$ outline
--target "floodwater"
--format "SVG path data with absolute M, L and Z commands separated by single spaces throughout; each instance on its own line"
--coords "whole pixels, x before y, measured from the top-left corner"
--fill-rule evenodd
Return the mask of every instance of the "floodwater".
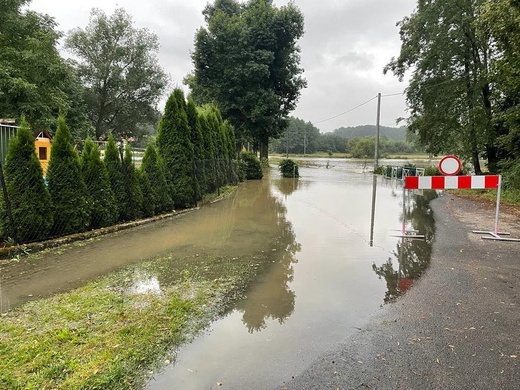
M 132 269 L 123 287 L 134 292 L 156 291 L 178 281 L 187 265 L 200 264 L 203 271 L 210 262 L 237 262 L 260 268 L 260 275 L 251 285 L 243 298 L 193 342 L 176 351 L 176 361 L 155 374 L 147 385 L 147 389 L 259 389 L 274 388 L 290 380 L 321 355 L 366 324 L 382 305 L 391 302 L 412 285 L 429 264 L 435 227 L 429 201 L 436 193 L 426 192 L 420 196 L 410 193 L 403 198 L 402 183 L 365 173 L 366 164 L 342 159 L 306 159 L 302 163 L 299 179 L 282 179 L 275 167 L 263 180 L 243 183 L 232 196 L 193 212 L 73 245 L 65 251 L 53 251 L 22 259 L 18 262 L 0 266 L 0 311 L 6 311 L 29 300 L 72 289 L 98 276 L 122 269 Z M 399 238 L 403 223 L 407 230 L 415 230 L 426 239 Z
M 403 209 L 402 183 L 363 173 L 364 165 L 345 160 L 309 160 L 300 169 L 300 179 L 282 179 L 275 170 L 270 177 L 269 203 L 282 204 L 283 215 L 277 217 L 285 226 L 285 238 L 294 239 L 293 243 L 285 241 L 284 247 L 292 250 L 273 252 L 272 265 L 250 288 L 245 298 L 239 301 L 225 317 L 214 322 L 208 331 L 177 352 L 175 362 L 167 366 L 149 381 L 147 389 L 264 389 L 275 388 L 292 379 L 322 354 L 362 327 L 385 303 L 390 302 L 411 286 L 429 264 L 435 225 L 428 202 L 436 193 L 430 192 L 418 197 L 405 196 L 405 229 L 426 236 L 422 240 L 394 237 L 401 234 Z

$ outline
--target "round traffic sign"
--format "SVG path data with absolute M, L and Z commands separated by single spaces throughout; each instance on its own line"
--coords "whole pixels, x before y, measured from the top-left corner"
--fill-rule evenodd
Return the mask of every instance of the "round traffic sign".
M 449 176 L 456 175 L 460 172 L 461 168 L 461 162 L 456 156 L 448 155 L 450 156 L 446 156 L 440 160 L 438 167 L 440 171 L 443 175 L 447 175 Z

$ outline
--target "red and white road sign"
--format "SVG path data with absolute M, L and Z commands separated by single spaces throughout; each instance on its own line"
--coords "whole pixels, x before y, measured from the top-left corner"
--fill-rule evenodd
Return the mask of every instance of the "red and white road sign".
M 456 175 L 460 172 L 461 168 L 461 161 L 455 156 L 450 155 L 442 158 L 439 163 L 438 167 L 440 171 L 443 175 L 449 175 L 447 176 Z
M 409 176 L 405 177 L 405 189 L 483 189 L 497 189 L 499 185 L 499 175 L 486 175 L 484 176 Z

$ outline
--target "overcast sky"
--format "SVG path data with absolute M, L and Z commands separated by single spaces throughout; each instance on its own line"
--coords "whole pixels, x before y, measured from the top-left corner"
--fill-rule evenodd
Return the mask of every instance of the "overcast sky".
M 392 74 L 383 75 L 383 67 L 390 61 L 391 57 L 399 54 L 400 42 L 396 22 L 411 14 L 415 7 L 416 0 L 293 0 L 305 16 L 305 35 L 300 41 L 302 65 L 309 85 L 302 93 L 298 106 L 292 115 L 313 123 L 324 133 L 342 127 L 376 123 L 377 100 L 373 100 L 362 107 L 344 115 L 340 115 L 376 96 L 378 92 L 389 95 L 402 93 L 407 85 L 399 82 Z M 158 35 L 161 46 L 159 57 L 161 64 L 172 80 L 172 87 L 182 86 L 182 78 L 192 70 L 190 54 L 193 48 L 194 34 L 198 28 L 204 25 L 202 11 L 209 0 L 32 0 L 30 8 L 42 13 L 46 13 L 55 18 L 59 30 L 65 33 L 76 27 L 84 28 L 88 24 L 91 8 L 100 8 L 110 15 L 116 7 L 123 7 L 133 18 L 135 27 L 148 29 Z M 397 118 L 406 116 L 404 95 L 382 98 L 381 113 L 381 125 L 394 126 Z M 275 0 L 274 5 L 280 7 L 287 4 L 289 0 Z

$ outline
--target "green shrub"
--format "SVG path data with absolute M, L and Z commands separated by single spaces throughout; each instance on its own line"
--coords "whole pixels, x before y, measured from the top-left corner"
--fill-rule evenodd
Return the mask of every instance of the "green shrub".
M 437 166 L 432 166 L 425 168 L 425 172 L 424 175 L 427 176 L 438 176 L 442 175 Z
M 240 154 L 240 158 L 243 164 L 242 163 L 240 167 L 243 171 L 246 180 L 255 180 L 262 179 L 263 175 L 261 164 L 258 158 L 251 152 L 243 152 Z
M 89 138 L 87 138 L 81 157 L 81 171 L 87 188 L 88 196 L 89 214 L 90 218 L 89 223 L 89 228 L 97 228 L 109 226 L 113 224 L 117 221 L 118 212 L 116 199 L 109 182 L 108 174 L 105 166 L 100 157 L 100 152 L 98 146 Z
M 142 214 L 141 212 L 143 200 L 143 196 L 140 182 L 133 163 L 131 147 L 127 143 L 125 150 L 124 158 L 122 162 L 122 170 L 123 184 L 125 192 L 125 196 L 124 201 L 121 205 L 121 213 L 124 220 L 135 220 L 141 218 Z
M 152 143 L 149 143 L 144 154 L 141 167 L 140 168 L 142 173 L 147 176 L 150 183 L 152 194 L 150 198 L 145 198 L 145 202 L 154 202 L 154 209 L 155 215 L 173 210 L 174 204 L 171 198 L 167 182 L 165 176 L 164 164 L 158 155 L 155 148 Z
M 52 232 L 55 235 L 63 235 L 81 232 L 87 228 L 89 221 L 89 207 L 86 187 L 81 173 L 79 157 L 74 149 L 70 131 L 63 116 L 58 117 L 58 126 L 56 134 L 53 140 L 47 174 L 48 186 L 54 211 L 54 224 Z
M 281 161 L 279 165 L 279 169 L 283 177 L 289 178 L 298 177 L 299 177 L 298 165 L 293 160 L 289 159 L 284 159 L 286 160 Z
M 176 88 L 170 96 L 166 103 L 164 114 L 159 124 L 157 140 L 158 152 L 164 162 L 166 170 L 166 179 L 169 183 L 172 199 L 176 206 L 182 208 L 189 207 L 196 204 L 196 189 L 194 185 L 194 168 L 193 164 L 194 156 L 194 149 L 190 139 L 191 135 L 186 110 L 186 103 L 183 92 L 180 88 Z
M 110 185 L 116 199 L 118 216 L 117 221 L 125 221 L 123 210 L 126 194 L 125 188 L 123 183 L 122 166 L 119 149 L 112 134 L 109 134 L 108 141 L 106 145 L 104 161 L 108 174 Z
M 16 243 L 46 239 L 53 223 L 53 217 L 50 197 L 44 182 L 42 169 L 35 152 L 35 141 L 28 124 L 23 119 L 21 126 L 18 130 L 16 137 L 10 140 L 4 170 L 5 182 L 13 221 L 6 212 L 5 200 L 2 195 L 2 209 L 1 222 L 3 234 Z

